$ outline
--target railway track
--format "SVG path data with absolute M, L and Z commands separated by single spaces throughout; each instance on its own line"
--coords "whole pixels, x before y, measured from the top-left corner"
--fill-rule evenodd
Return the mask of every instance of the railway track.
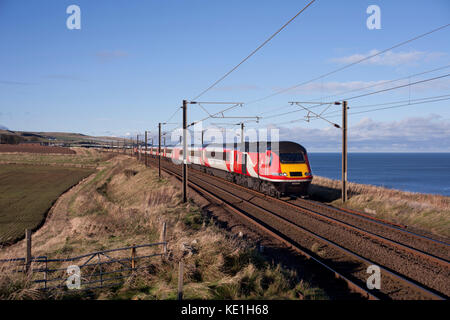
M 363 231 L 374 234 L 374 237 L 379 236 L 379 238 L 386 238 L 387 242 L 400 247 L 409 248 L 412 252 L 417 251 L 418 253 L 423 252 L 423 257 L 448 266 L 450 258 L 450 244 L 444 241 L 435 239 L 407 230 L 405 226 L 396 224 L 363 214 L 353 210 L 337 208 L 330 206 L 312 200 L 296 199 L 294 201 L 285 201 L 300 209 L 309 210 L 315 212 L 319 212 L 329 218 L 338 220 Z
M 289 209 L 293 209 L 342 226 L 347 229 L 355 231 L 372 238 L 412 253 L 439 264 L 443 266 L 449 266 L 450 250 L 450 244 L 414 233 L 406 230 L 400 226 L 387 221 L 363 215 L 355 211 L 351 212 L 319 203 L 311 200 L 297 199 L 293 201 L 282 200 L 268 196 L 257 191 L 240 186 L 219 177 L 214 177 L 215 179 L 234 187 L 253 194 L 262 199 L 269 199 Z
M 334 208 L 317 203 L 301 199 L 287 201 L 276 199 L 232 183 L 224 179 L 189 169 L 189 185 L 209 199 L 225 206 L 228 210 L 240 215 L 260 229 L 283 242 L 314 261 L 346 282 L 351 289 L 370 299 L 382 298 L 395 299 L 446 299 L 450 293 L 449 285 L 450 265 L 448 259 L 448 244 L 418 235 L 405 230 L 398 226 Z M 366 289 L 367 268 L 371 265 L 379 265 L 382 275 L 382 288 L 373 292 Z M 162 160 L 164 170 L 180 179 L 180 167 Z

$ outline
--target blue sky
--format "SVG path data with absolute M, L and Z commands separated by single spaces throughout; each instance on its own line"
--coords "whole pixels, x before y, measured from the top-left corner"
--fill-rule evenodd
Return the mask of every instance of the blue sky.
M 122 135 L 151 130 L 156 131 L 157 123 L 166 121 L 184 99 L 191 99 L 235 65 L 303 7 L 309 1 L 240 0 L 218 1 L 214 0 L 164 1 L 43 0 L 39 1 L 0 0 L 0 124 L 14 130 L 78 132 L 95 135 Z M 346 1 L 318 0 L 266 46 L 216 87 L 200 98 L 204 101 L 251 101 L 331 71 L 368 54 L 379 51 L 450 22 L 450 2 L 445 0 L 424 1 L 352 0 Z M 276 109 L 267 116 L 292 110 L 287 101 L 316 101 L 333 94 L 450 65 L 450 27 L 380 56 L 308 85 L 238 109 L 228 115 L 249 116 Z M 350 150 L 412 151 L 419 142 L 427 147 L 422 151 L 450 151 L 450 109 L 448 100 L 368 113 L 350 115 Z M 303 117 L 304 112 L 263 120 L 259 125 L 282 125 L 282 136 L 299 141 L 312 150 L 323 151 L 339 150 L 339 132 L 324 121 L 285 123 Z M 360 106 L 450 94 L 449 77 L 417 86 L 352 100 L 349 108 Z M 76 3 L 81 9 L 81 30 L 67 30 L 66 25 L 66 7 Z M 373 3 L 381 8 L 381 30 L 369 30 L 366 26 L 366 8 Z M 205 114 L 198 106 L 190 105 L 189 120 L 204 118 Z M 407 80 L 412 82 L 449 73 L 448 68 Z M 207 105 L 211 112 L 219 110 L 225 106 Z M 330 120 L 341 121 L 336 113 Z M 181 121 L 181 112 L 173 120 Z M 406 82 L 395 82 L 391 86 Z

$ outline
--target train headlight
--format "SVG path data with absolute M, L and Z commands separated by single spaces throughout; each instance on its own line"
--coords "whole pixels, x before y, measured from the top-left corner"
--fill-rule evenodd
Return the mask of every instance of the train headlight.
M 305 176 L 309 176 L 312 175 L 308 172 L 305 172 L 304 174 Z
M 287 173 L 285 172 L 282 173 L 283 176 L 287 176 Z

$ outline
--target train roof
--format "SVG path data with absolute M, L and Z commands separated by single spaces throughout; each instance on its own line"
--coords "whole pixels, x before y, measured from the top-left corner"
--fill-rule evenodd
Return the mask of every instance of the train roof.
M 279 151 L 282 153 L 292 153 L 299 152 L 306 153 L 306 149 L 301 145 L 297 143 L 289 141 L 279 141 Z M 272 150 L 272 141 L 248 142 L 248 140 L 245 144 L 245 150 L 249 150 L 254 151 L 258 150 L 263 153 L 266 150 Z M 204 148 L 210 147 L 215 148 L 233 148 L 236 150 L 241 150 L 241 143 L 226 143 L 222 144 L 214 143 L 208 143 L 201 146 Z M 181 148 L 183 146 L 177 145 L 167 145 L 164 147 L 174 148 L 172 147 L 177 147 Z M 201 147 L 200 145 L 191 144 L 187 146 L 190 148 Z
M 299 152 L 306 153 L 306 149 L 301 145 L 297 143 L 289 141 L 279 141 L 279 149 L 280 153 L 292 153 Z M 258 150 L 263 153 L 265 150 L 272 150 L 272 142 L 270 141 L 248 142 L 248 140 L 245 144 L 245 150 L 254 150 L 254 151 Z M 213 143 L 211 144 L 204 144 L 203 146 L 204 148 L 208 147 L 212 147 L 225 148 L 223 147 L 233 148 L 237 150 L 241 149 L 241 143 L 217 144 Z

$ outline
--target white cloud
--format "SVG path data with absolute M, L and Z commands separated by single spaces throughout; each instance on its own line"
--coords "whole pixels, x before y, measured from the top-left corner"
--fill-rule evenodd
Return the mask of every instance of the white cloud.
M 423 80 L 423 78 L 411 78 L 409 79 L 405 79 L 393 81 L 391 80 L 363 81 L 350 81 L 318 82 L 309 83 L 286 91 L 285 94 L 317 93 L 322 95 L 326 95 L 338 93 L 343 93 L 355 91 L 368 92 L 381 90 L 399 86 L 405 86 L 411 83 Z M 411 86 L 415 92 L 421 92 L 432 89 L 433 90 L 448 90 L 450 87 L 450 80 L 446 78 L 443 78 L 416 84 Z M 274 87 L 272 91 L 279 92 L 288 88 Z
M 368 64 L 387 66 L 397 66 L 401 64 L 413 64 L 422 61 L 428 62 L 436 60 L 442 56 L 446 55 L 445 53 L 437 52 L 409 51 L 411 52 L 399 52 L 387 51 L 387 52 L 369 59 L 361 63 Z M 354 63 L 368 57 L 380 52 L 378 49 L 374 49 L 365 54 L 358 53 L 351 55 L 343 57 L 336 58 L 332 58 L 331 61 L 341 64 L 347 64 Z
M 348 133 L 349 147 L 349 151 L 369 151 L 373 152 L 382 151 L 415 151 L 419 152 L 424 151 L 437 151 L 450 152 L 450 120 L 444 119 L 437 115 L 432 114 L 426 117 L 411 117 L 396 121 L 386 121 L 388 122 L 375 121 L 370 118 L 365 118 L 349 128 Z M 280 128 L 281 138 L 299 142 L 312 151 L 339 151 L 341 143 L 341 131 L 330 126 L 323 129 L 305 128 Z

